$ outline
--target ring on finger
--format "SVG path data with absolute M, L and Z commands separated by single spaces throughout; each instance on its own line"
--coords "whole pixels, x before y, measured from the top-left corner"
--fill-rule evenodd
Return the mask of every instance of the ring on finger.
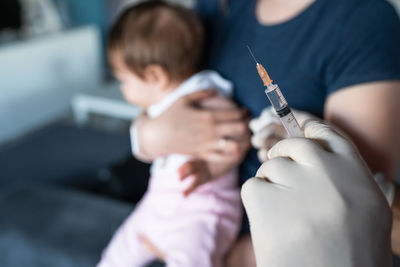
M 218 143 L 218 145 L 221 150 L 225 150 L 225 149 L 227 145 L 227 139 L 225 138 L 221 138 Z

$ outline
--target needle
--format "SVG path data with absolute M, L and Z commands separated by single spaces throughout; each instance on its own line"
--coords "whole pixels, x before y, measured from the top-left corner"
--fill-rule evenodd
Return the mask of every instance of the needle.
M 260 77 L 262 80 L 264 84 L 264 85 L 268 87 L 271 83 L 272 85 L 272 81 L 269 76 L 267 72 L 263 66 L 257 62 L 257 61 L 249 46 L 247 45 L 246 45 L 251 55 L 256 63 L 256 67 Z
M 246 46 L 248 49 L 251 55 L 256 63 L 257 64 L 259 63 L 257 61 L 249 46 L 247 44 Z

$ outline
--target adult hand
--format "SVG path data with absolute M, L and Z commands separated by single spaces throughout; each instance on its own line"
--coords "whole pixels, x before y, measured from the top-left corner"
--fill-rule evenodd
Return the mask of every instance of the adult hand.
M 269 151 L 269 160 L 264 163 L 257 172 L 256 177 L 249 180 L 242 186 L 242 197 L 250 222 L 251 232 L 258 266 L 342 266 L 382 267 L 391 266 L 391 249 L 390 245 L 391 217 L 390 209 L 383 195 L 379 190 L 365 164 L 352 144 L 329 127 L 321 123 L 313 121 L 305 124 L 305 136 L 311 139 L 293 138 L 282 140 Z
M 227 171 L 239 163 L 249 148 L 249 143 L 250 135 L 248 127 L 247 112 L 241 108 L 235 107 L 228 109 L 212 109 L 201 107 L 201 102 L 207 99 L 215 97 L 215 92 L 207 90 L 194 93 L 181 98 L 171 105 L 171 107 L 158 117 L 153 119 L 147 119 L 142 121 L 137 129 L 140 151 L 146 158 L 154 158 L 172 153 L 187 154 L 207 161 L 220 162 L 224 168 L 211 168 L 212 176 L 217 176 Z M 221 98 L 220 101 L 232 101 L 230 100 Z
M 287 133 L 279 118 L 274 110 L 271 106 L 263 110 L 260 116 L 251 120 L 249 125 L 251 130 L 253 133 L 251 140 L 252 145 L 258 150 L 258 157 L 261 163 L 268 159 L 267 156 L 267 151 L 275 144 L 281 140 L 288 137 Z M 291 109 L 300 125 L 304 124 L 304 121 L 312 119 L 316 119 L 316 117 L 306 112 L 302 111 Z

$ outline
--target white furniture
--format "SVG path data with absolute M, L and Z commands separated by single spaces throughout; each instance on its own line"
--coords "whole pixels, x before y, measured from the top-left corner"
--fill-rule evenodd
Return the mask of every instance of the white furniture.
M 74 96 L 72 100 L 72 109 L 75 121 L 80 125 L 88 124 L 90 114 L 100 115 L 123 120 L 131 121 L 138 117 L 141 113 L 141 109 L 128 103 L 124 100 L 117 83 L 112 83 L 99 90 L 89 93 L 79 93 Z
M 93 25 L 29 40 L 8 44 L 0 46 L 0 143 L 4 142 L 64 116 L 69 111 L 72 96 L 79 92 L 94 91 L 102 86 L 102 70 L 100 36 L 99 30 Z

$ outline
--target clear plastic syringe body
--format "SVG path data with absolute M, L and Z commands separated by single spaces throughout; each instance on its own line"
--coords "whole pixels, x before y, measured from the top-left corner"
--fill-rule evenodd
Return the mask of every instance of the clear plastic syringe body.
M 278 85 L 269 83 L 265 92 L 273 107 L 290 137 L 302 137 L 304 136 L 299 125 L 285 99 L 280 90 Z
M 273 107 L 276 113 L 280 119 L 289 136 L 292 137 L 302 137 L 304 136 L 297 121 L 294 116 L 290 108 L 282 94 L 280 90 L 278 85 L 271 83 L 273 82 L 265 69 L 262 65 L 258 63 L 254 56 L 249 47 L 248 48 L 250 53 L 254 59 L 256 63 L 256 68 L 261 79 L 263 83 L 266 88 L 265 92 Z

